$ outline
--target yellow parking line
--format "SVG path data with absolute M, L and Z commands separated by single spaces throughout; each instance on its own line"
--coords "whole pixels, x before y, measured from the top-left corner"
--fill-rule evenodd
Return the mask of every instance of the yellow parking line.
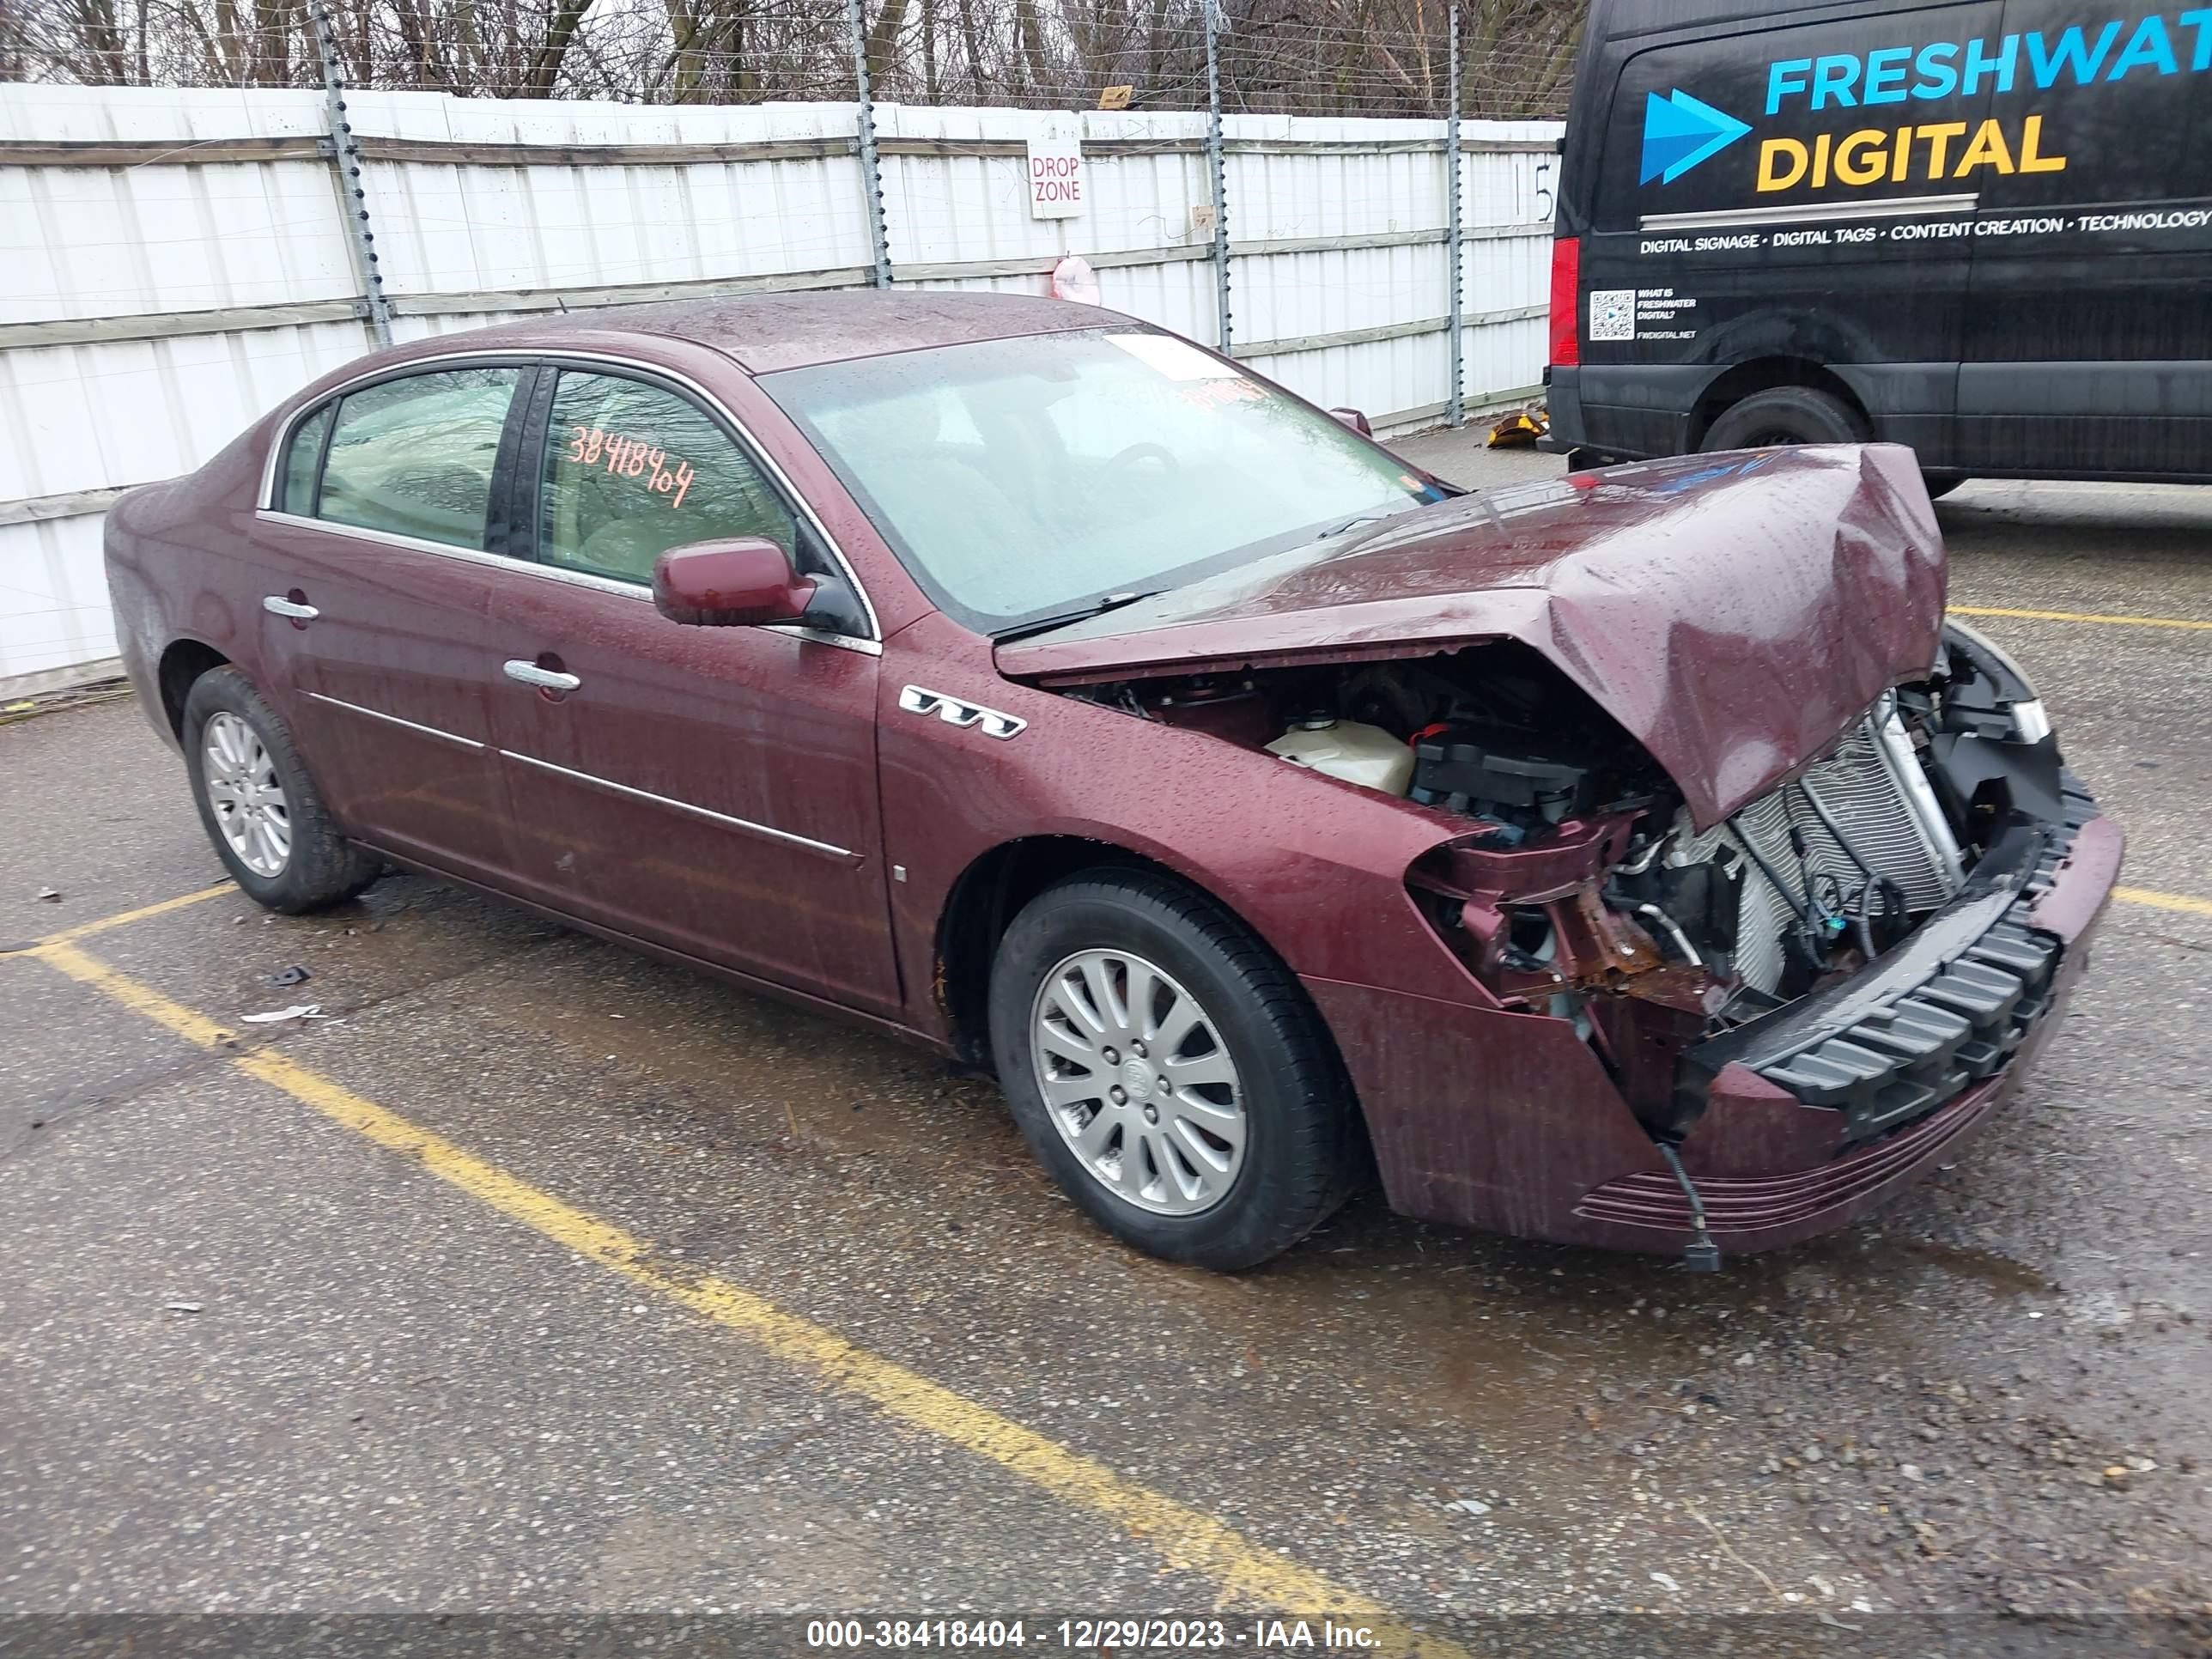
M 2129 903 L 2172 911 L 2212 916 L 2212 901 L 2173 895 L 2124 886 L 2113 889 L 2112 896 L 2115 900 Z
M 1173 1567 L 1207 1577 L 1218 1586 L 1222 1607 L 1352 1620 L 1370 1626 L 1387 1651 L 1429 1659 L 1470 1659 L 1462 1647 L 1403 1627 L 1384 1607 L 1244 1537 L 1222 1522 L 1123 1478 L 1107 1467 L 723 1279 L 671 1270 L 647 1241 L 564 1202 L 270 1048 L 233 1053 L 234 1033 L 58 938 L 26 952 L 266 1084 L 377 1145 L 418 1162 L 433 1176 L 552 1242 L 744 1337 L 764 1352 L 876 1407 L 890 1418 L 996 1464 L 1066 1504 L 1104 1518 L 1148 1545 Z M 114 926 L 161 907 L 108 921 Z
M 1948 607 L 1949 614 L 1960 616 L 2197 630 L 2212 630 L 2212 621 L 2035 610 L 1954 605 Z
M 49 945 L 76 942 L 134 922 L 192 906 L 216 897 L 240 892 L 234 884 L 228 881 L 210 887 L 161 902 L 76 926 L 48 936 L 40 943 Z

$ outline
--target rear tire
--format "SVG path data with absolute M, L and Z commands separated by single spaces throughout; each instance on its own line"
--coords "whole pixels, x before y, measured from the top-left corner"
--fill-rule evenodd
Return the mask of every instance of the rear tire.
M 1923 471 L 1923 483 L 1930 500 L 1942 499 L 1969 481 L 1967 474 L 1954 471 Z
M 1231 1273 L 1258 1265 L 1297 1243 L 1343 1203 L 1358 1167 L 1357 1115 L 1340 1060 L 1301 987 L 1269 951 L 1209 899 L 1177 882 L 1147 872 L 1106 868 L 1077 875 L 1033 899 L 1010 926 L 997 951 L 989 992 L 990 1037 L 1001 1085 L 1033 1152 L 1072 1199 L 1100 1226 L 1135 1248 L 1168 1260 Z
M 1702 453 L 1806 444 L 1865 442 L 1870 434 L 1867 423 L 1856 410 L 1834 395 L 1806 386 L 1784 386 L 1754 393 L 1728 407 L 1714 420 L 1699 447 Z
M 296 915 L 323 909 L 355 896 L 380 874 L 380 860 L 338 833 L 282 720 L 240 669 L 226 665 L 210 670 L 193 683 L 185 702 L 180 732 L 192 793 L 208 836 L 234 880 L 254 901 L 272 911 Z

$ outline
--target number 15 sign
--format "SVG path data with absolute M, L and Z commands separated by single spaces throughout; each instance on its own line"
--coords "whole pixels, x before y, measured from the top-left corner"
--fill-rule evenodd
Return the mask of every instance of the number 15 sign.
M 1027 138 L 1028 181 L 1030 215 L 1035 219 L 1056 219 L 1079 216 L 1085 211 L 1087 186 L 1086 172 L 1078 138 L 1056 137 Z

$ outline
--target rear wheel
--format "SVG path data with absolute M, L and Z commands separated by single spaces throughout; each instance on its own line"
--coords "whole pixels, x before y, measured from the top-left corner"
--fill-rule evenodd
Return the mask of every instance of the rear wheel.
M 1923 471 L 1923 483 L 1931 500 L 1939 499 L 1949 494 L 1968 481 L 1967 475 L 1960 472 L 1943 471 Z
M 1343 1202 L 1356 1166 L 1356 1121 L 1340 1066 L 1304 993 L 1273 955 L 1202 895 L 1151 872 L 1103 869 L 1048 890 L 1018 915 L 998 948 L 990 989 L 991 1040 L 1001 1085 L 1033 1152 L 1076 1203 L 1109 1232 L 1154 1255 L 1228 1272 L 1253 1267 L 1296 1243 Z
M 210 670 L 195 681 L 185 702 L 180 734 L 194 798 L 209 838 L 234 880 L 248 896 L 268 908 L 291 915 L 321 909 L 356 896 L 378 876 L 380 861 L 337 833 L 283 721 L 240 670 L 227 665 Z
M 1705 452 L 1808 444 L 1864 442 L 1870 434 L 1867 424 L 1856 410 L 1832 394 L 1806 386 L 1785 386 L 1754 393 L 1726 408 L 1713 422 L 1699 447 Z

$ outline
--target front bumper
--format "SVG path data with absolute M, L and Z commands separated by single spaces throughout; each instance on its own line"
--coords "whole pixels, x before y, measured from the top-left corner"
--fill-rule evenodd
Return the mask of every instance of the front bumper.
M 1703 1048 L 1702 1110 L 1678 1149 L 1723 1254 L 1781 1247 L 1847 1224 L 1962 1144 L 1996 1114 L 2059 1025 L 2119 871 L 2125 837 L 2086 795 L 2069 788 L 2065 813 L 2013 885 L 1974 890 L 1856 980 Z M 1309 981 L 1354 1075 L 1392 1206 L 1418 1217 L 1558 1242 L 1663 1254 L 1678 1254 L 1694 1237 L 1687 1198 L 1600 1065 L 1563 1020 L 1468 1010 L 1328 982 Z

